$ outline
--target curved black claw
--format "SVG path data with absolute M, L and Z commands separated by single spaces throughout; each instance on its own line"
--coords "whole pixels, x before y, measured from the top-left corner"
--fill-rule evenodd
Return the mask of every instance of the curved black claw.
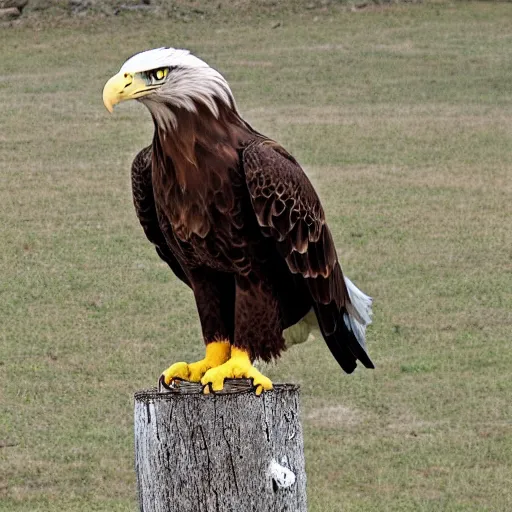
M 158 384 L 158 391 L 161 392 L 166 392 L 171 391 L 176 388 L 179 387 L 179 381 L 183 380 L 182 379 L 176 378 L 172 379 L 170 383 L 166 384 L 164 375 L 162 374 L 159 379 Z
M 169 385 L 165 383 L 165 378 L 163 374 L 159 377 L 158 384 L 158 392 L 162 393 L 163 392 L 171 391 L 176 388 L 180 386 L 180 382 L 184 382 L 184 380 L 178 377 L 173 378 L 170 383 Z
M 171 389 L 171 387 L 166 384 L 165 381 L 164 375 L 162 374 L 159 379 L 157 388 L 159 393 L 165 392 L 165 390 L 170 391 Z
M 205 394 L 215 394 L 215 391 L 214 391 L 211 383 L 208 383 L 202 386 L 202 393 Z

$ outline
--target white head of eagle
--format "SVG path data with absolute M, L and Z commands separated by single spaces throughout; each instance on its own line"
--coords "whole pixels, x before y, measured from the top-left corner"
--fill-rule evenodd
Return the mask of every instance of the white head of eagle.
M 217 71 L 200 59 L 191 54 L 188 50 L 163 47 L 138 53 L 127 60 L 116 75 L 107 82 L 103 91 L 103 100 L 107 109 L 112 113 L 114 105 L 126 100 L 137 99 L 149 109 L 156 121 L 164 131 L 177 127 L 177 117 L 172 113 L 173 108 L 182 109 L 196 113 L 198 105 L 205 105 L 216 118 L 219 114 L 218 102 L 235 111 L 236 106 L 232 92 L 225 78 Z

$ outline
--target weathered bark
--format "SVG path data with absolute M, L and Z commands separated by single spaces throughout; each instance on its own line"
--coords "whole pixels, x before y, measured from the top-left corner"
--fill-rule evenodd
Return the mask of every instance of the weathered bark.
M 203 395 L 199 384 L 183 383 L 179 388 L 167 393 L 160 393 L 154 390 L 135 393 L 135 455 L 140 511 L 145 512 L 306 512 L 306 479 L 304 463 L 302 429 L 299 416 L 299 398 L 298 387 L 293 385 L 275 385 L 273 390 L 256 397 L 248 381 L 227 381 L 224 392 L 213 395 Z

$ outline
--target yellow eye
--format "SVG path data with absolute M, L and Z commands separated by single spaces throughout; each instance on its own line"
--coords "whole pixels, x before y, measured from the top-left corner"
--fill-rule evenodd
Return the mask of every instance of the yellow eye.
M 161 80 L 166 77 L 168 73 L 168 69 L 166 68 L 162 69 L 160 69 L 155 72 L 155 76 L 157 80 Z

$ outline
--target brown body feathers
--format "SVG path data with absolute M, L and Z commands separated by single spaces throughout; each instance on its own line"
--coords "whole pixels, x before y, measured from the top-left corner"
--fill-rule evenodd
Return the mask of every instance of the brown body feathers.
M 358 315 L 351 301 L 319 199 L 309 180 L 294 158 L 276 143 L 256 132 L 234 110 L 220 103 L 218 117 L 199 103 L 194 112 L 181 108 L 172 109 L 176 119 L 175 128 L 162 130 L 156 121 L 153 143 L 138 154 L 132 166 L 133 195 L 138 217 L 149 240 L 154 244 L 159 255 L 194 293 L 205 340 L 228 339 L 236 346 L 249 350 L 252 357 L 268 360 L 279 355 L 284 348 L 283 329 L 295 324 L 311 310 L 315 311 L 321 331 L 331 351 L 345 371 L 352 372 L 358 358 L 367 368 L 373 366 L 366 352 L 343 319 L 345 314 Z

